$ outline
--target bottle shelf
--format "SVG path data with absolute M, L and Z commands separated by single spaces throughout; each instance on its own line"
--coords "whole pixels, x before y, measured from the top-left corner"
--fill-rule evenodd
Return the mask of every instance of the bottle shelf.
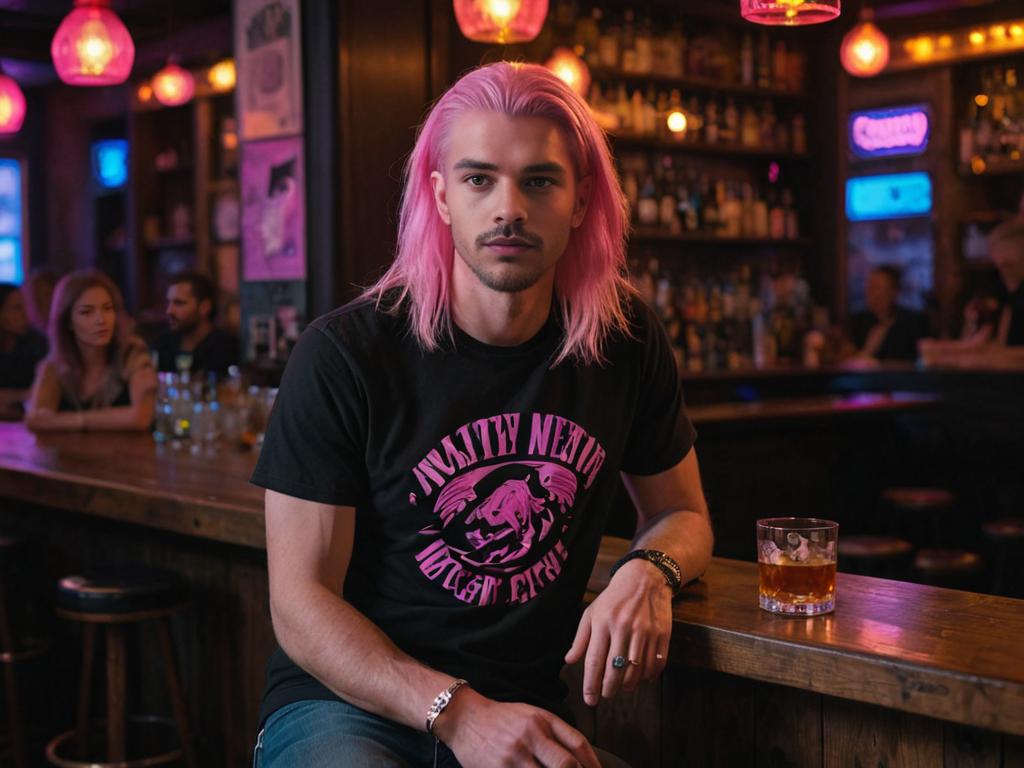
M 739 83 L 729 83 L 707 78 L 681 77 L 673 77 L 654 74 L 642 74 L 624 73 L 618 70 L 603 68 L 593 68 L 591 72 L 592 79 L 601 82 L 622 82 L 628 86 L 639 87 L 654 85 L 661 88 L 678 89 L 686 95 L 690 93 L 709 93 L 717 96 L 728 95 L 801 101 L 806 101 L 810 98 L 807 93 L 789 88 L 750 86 Z
M 737 144 L 731 144 L 682 141 L 678 142 L 631 134 L 609 133 L 616 149 L 650 150 L 669 153 L 692 154 L 713 154 L 727 156 L 769 160 L 783 160 L 799 162 L 810 161 L 810 154 L 768 148 L 748 147 Z
M 695 232 L 673 233 L 656 228 L 648 227 L 636 227 L 629 239 L 630 243 L 643 244 L 666 243 L 692 244 L 743 247 L 755 247 L 772 246 L 790 248 L 810 248 L 814 242 L 809 238 L 795 238 L 727 237 L 717 236 L 704 232 Z
M 970 166 L 960 166 L 959 172 L 962 176 L 969 177 L 1003 176 L 1010 175 L 1024 175 L 1024 160 L 997 159 L 986 162 L 985 170 L 980 173 L 974 173 Z

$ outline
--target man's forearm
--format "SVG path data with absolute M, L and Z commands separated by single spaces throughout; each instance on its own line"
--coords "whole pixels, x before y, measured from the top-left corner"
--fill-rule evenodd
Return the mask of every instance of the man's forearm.
M 713 535 L 708 514 L 687 510 L 674 510 L 663 514 L 650 520 L 648 524 L 638 530 L 633 542 L 632 549 L 649 549 L 662 551 L 674 558 L 682 570 L 684 584 L 703 575 L 710 563 L 713 544 Z
M 322 585 L 312 585 L 278 600 L 273 611 L 274 628 L 282 647 L 292 660 L 348 702 L 386 718 L 420 730 L 424 728 L 425 716 L 434 698 L 452 682 L 453 676 L 431 669 L 404 653 L 375 625 L 362 613 Z

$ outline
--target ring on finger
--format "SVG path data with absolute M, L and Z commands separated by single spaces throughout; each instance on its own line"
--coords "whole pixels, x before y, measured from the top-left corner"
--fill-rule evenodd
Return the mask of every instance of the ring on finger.
M 611 664 L 614 669 L 622 669 L 632 660 L 628 660 L 623 655 L 617 655 L 612 658 Z

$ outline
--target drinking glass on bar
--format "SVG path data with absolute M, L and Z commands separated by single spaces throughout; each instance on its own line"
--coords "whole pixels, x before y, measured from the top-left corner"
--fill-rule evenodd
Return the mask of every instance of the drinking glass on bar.
M 836 563 L 838 522 L 813 518 L 783 517 L 758 520 L 756 525 L 759 574 L 759 603 L 761 608 L 774 613 L 807 616 L 832 612 L 835 606 Z

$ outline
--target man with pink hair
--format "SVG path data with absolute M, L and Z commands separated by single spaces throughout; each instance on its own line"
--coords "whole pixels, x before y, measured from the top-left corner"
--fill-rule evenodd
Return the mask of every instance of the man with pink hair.
M 465 74 L 430 110 L 407 164 L 396 257 L 388 272 L 358 300 L 319 318 L 304 332 L 288 364 L 253 481 L 266 488 L 266 523 L 271 612 L 280 647 L 269 661 L 255 764 L 274 768 L 340 766 L 621 766 L 623 761 L 590 746 L 571 721 L 559 673 L 564 663 L 584 663 L 583 699 L 590 705 L 662 673 L 668 653 L 674 594 L 709 565 L 713 537 L 677 372 L 664 329 L 628 286 L 624 265 L 627 209 L 604 136 L 584 101 L 541 66 L 496 63 Z M 616 565 L 609 585 L 584 612 L 582 600 L 620 477 L 638 510 L 634 549 Z

